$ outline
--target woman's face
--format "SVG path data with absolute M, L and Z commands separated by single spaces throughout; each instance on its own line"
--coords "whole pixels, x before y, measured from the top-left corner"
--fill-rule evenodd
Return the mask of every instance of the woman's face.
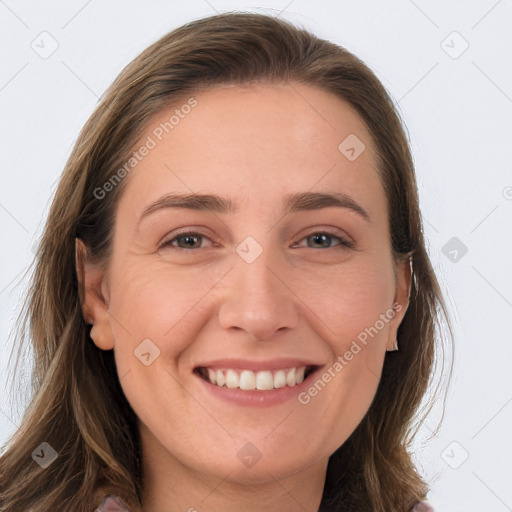
M 104 350 L 113 349 L 122 388 L 139 419 L 144 452 L 163 464 L 167 462 L 206 475 L 253 483 L 289 475 L 315 465 L 325 467 L 328 457 L 349 437 L 368 410 L 378 385 L 386 349 L 391 348 L 408 302 L 409 267 L 392 264 L 386 197 L 376 167 L 375 150 L 363 121 L 347 103 L 316 87 L 295 83 L 288 85 L 229 86 L 202 91 L 153 117 L 139 143 L 116 211 L 112 255 L 106 274 L 89 263 L 86 267 L 87 296 L 85 310 L 95 323 L 95 343 Z

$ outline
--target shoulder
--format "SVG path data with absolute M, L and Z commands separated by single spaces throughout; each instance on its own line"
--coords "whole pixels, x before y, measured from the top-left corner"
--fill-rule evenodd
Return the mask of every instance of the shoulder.
M 107 495 L 101 502 L 95 512 L 130 512 L 129 509 L 124 506 L 122 502 L 117 496 L 113 495 Z
M 432 506 L 426 501 L 418 501 L 415 505 L 411 511 L 412 512 L 434 512 L 434 510 Z

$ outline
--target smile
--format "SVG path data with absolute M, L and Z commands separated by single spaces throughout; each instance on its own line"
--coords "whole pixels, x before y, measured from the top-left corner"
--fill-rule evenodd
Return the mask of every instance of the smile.
M 226 387 L 232 389 L 238 389 L 246 391 L 269 391 L 285 387 L 293 387 L 303 382 L 306 377 L 313 371 L 313 367 L 307 366 L 296 367 L 270 370 L 254 371 L 246 369 L 214 369 L 207 367 L 201 367 L 196 370 L 199 376 L 211 384 L 220 387 Z

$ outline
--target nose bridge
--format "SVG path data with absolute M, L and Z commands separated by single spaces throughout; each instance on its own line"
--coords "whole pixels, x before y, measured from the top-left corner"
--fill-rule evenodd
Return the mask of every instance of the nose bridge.
M 238 288 L 241 293 L 242 298 L 247 297 L 253 300 L 271 301 L 276 299 L 275 295 L 281 293 L 278 289 L 278 285 L 283 286 L 276 276 L 279 275 L 280 267 L 278 259 L 275 254 L 273 255 L 268 251 L 264 251 L 258 258 L 251 262 L 243 260 L 236 263 L 238 269 L 235 267 L 237 278 Z
M 259 340 L 269 339 L 277 331 L 284 328 L 292 328 L 296 326 L 298 321 L 298 313 L 292 293 L 284 283 L 279 274 L 285 269 L 285 263 L 273 249 L 257 248 L 252 240 L 240 244 L 237 248 L 237 254 L 234 261 L 234 267 L 230 273 L 230 281 L 228 290 L 219 311 L 219 319 L 221 326 L 227 329 L 233 328 L 244 330 L 250 335 Z

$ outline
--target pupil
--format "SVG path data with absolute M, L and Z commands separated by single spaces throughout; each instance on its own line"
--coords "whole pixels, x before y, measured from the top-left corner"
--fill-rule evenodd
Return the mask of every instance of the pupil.
M 183 238 L 185 245 L 192 246 L 190 247 L 194 246 L 198 239 L 198 237 L 194 236 L 185 236 Z
M 319 245 L 323 245 L 323 247 L 328 247 L 329 245 L 329 235 L 324 234 L 321 234 L 317 235 L 313 235 L 314 243 Z

